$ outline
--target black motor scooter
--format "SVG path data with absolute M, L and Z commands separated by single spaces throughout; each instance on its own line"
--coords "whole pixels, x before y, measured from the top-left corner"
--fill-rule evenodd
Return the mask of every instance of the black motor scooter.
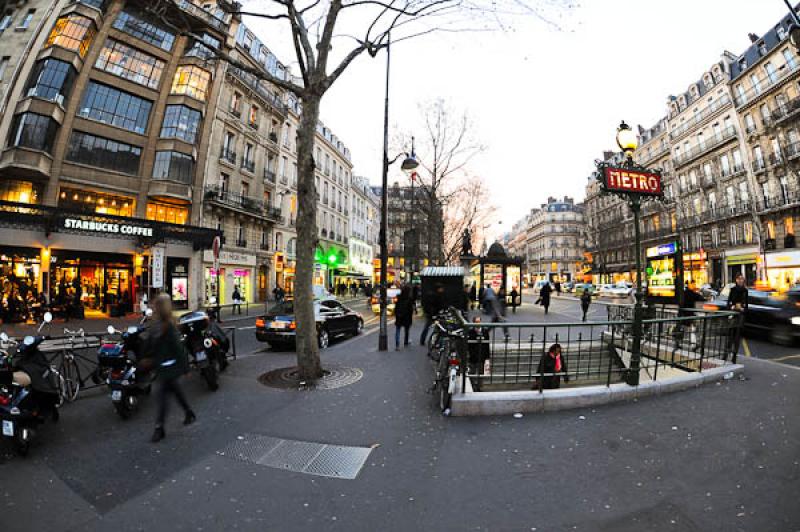
M 225 370 L 228 364 L 227 355 L 230 345 L 228 338 L 214 320 L 204 311 L 195 311 L 182 315 L 179 319 L 179 329 L 183 336 L 185 345 L 189 353 L 192 366 L 197 367 L 213 392 L 219 388 L 218 373 Z
M 155 371 L 145 371 L 138 365 L 143 349 L 143 334 L 146 329 L 144 325 L 145 320 L 152 315 L 152 310 L 148 309 L 138 325 L 130 326 L 124 331 L 119 331 L 109 324 L 107 331 L 109 335 L 120 334 L 120 340 L 116 342 L 104 341 L 98 349 L 98 372 L 104 379 L 111 392 L 110 396 L 115 409 L 119 416 L 123 419 L 128 419 L 138 408 L 139 397 L 150 393 L 155 376 Z
M 19 454 L 25 456 L 35 435 L 35 429 L 49 418 L 56 422 L 59 418 L 58 408 L 63 401 L 59 385 L 59 376 L 38 347 L 47 338 L 41 335 L 25 337 L 21 344 L 9 338 L 5 333 L 0 333 L 0 418 L 3 437 L 13 439 Z M 41 331 L 43 325 L 52 321 L 52 315 L 47 311 L 37 332 Z M 9 352 L 15 346 L 18 350 L 12 357 Z

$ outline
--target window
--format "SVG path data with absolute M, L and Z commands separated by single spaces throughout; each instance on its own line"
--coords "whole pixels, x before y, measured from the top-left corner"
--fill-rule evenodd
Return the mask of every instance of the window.
M 785 232 L 787 236 L 790 235 L 794 235 L 793 221 L 793 217 L 788 217 L 784 219 Z
M 710 192 L 708 196 L 708 200 L 709 208 L 712 212 L 716 210 L 716 194 L 714 191 Z
M 757 95 L 761 94 L 761 87 L 759 78 L 755 74 L 751 74 L 749 79 L 750 79 L 753 89 L 755 95 Z
M 0 58 L 0 81 L 2 81 L 4 77 L 5 70 L 7 69 L 10 59 L 10 56 L 4 56 Z
M 228 191 L 229 189 L 230 179 L 228 174 L 222 173 L 220 174 L 219 185 L 219 189 L 222 191 Z
M 751 133 L 752 132 L 756 129 L 754 120 L 751 114 L 747 113 L 744 117 L 745 123 L 745 128 L 747 133 Z
M 202 116 L 200 112 L 183 105 L 167 105 L 165 109 L 165 113 L 160 134 L 161 138 L 176 138 L 191 144 L 196 142 L 198 132 Z
M 783 40 L 786 36 L 786 32 L 785 28 L 781 25 L 777 25 L 779 26 L 776 26 L 776 33 L 779 40 Z
M 36 9 L 29 9 L 16 29 L 21 30 L 27 29 L 29 27 L 35 13 Z
M 78 116 L 108 124 L 141 134 L 145 133 L 147 126 L 152 103 L 146 100 L 103 84 L 91 81 L 85 92 L 78 112 Z
M 12 125 L 9 146 L 18 147 L 24 147 L 51 153 L 58 126 L 54 120 L 47 116 L 34 113 L 23 113 L 15 117 Z
M 201 41 L 193 39 L 185 54 L 188 57 L 197 57 L 203 59 L 213 59 L 216 55 L 213 49 L 218 49 L 220 45 L 220 41 L 217 39 L 209 35 L 204 33 Z
M 730 186 L 726 187 L 726 200 L 729 207 L 732 207 L 736 205 L 735 192 L 733 186 Z
M 246 198 L 248 198 L 249 197 L 250 187 L 249 183 L 245 182 L 243 182 L 241 188 L 241 195 Z
M 729 159 L 727 154 L 723 154 L 720 158 L 721 171 L 723 176 L 730 174 L 730 164 Z
M 132 36 L 170 52 L 174 43 L 175 35 L 144 19 L 143 15 L 128 11 L 123 11 L 114 22 L 113 27 Z
M 753 243 L 753 223 L 749 221 L 744 223 L 744 243 Z
M 35 97 L 57 102 L 61 104 L 69 94 L 77 74 L 75 68 L 69 63 L 52 58 L 48 58 L 39 62 L 35 65 L 28 82 L 26 93 L 28 97 L 35 96 Z
M 96 32 L 93 23 L 89 18 L 73 14 L 64 17 L 59 18 L 56 22 L 47 40 L 45 47 L 57 46 L 78 52 L 81 57 L 85 56 L 87 51 Z
M 739 226 L 734 224 L 730 226 L 730 243 L 734 244 L 738 244 L 739 242 Z
M 242 96 L 239 92 L 234 92 L 231 102 L 231 106 L 230 108 L 231 112 L 237 116 L 240 116 L 241 112 L 240 109 Z
M 142 148 L 121 142 L 74 130 L 70 139 L 65 158 L 70 161 L 135 175 L 138 171 Z
M 0 19 L 0 32 L 11 26 L 13 19 L 13 10 L 6 10 L 4 14 Z
M 788 181 L 786 176 L 782 176 L 779 181 L 781 192 L 782 197 L 784 201 L 788 201 L 789 197 L 789 190 Z
M 785 48 L 782 52 L 782 54 L 786 62 L 786 64 L 790 70 L 794 70 L 796 68 L 797 64 L 796 60 L 794 55 L 789 48 Z
M 743 203 L 748 203 L 749 201 L 749 194 L 747 184 L 747 183 L 743 181 L 739 183 L 739 193 L 740 201 Z
M 737 148 L 732 152 L 734 164 L 734 169 L 737 171 L 741 170 L 743 167 L 742 159 L 740 150 Z
M 762 151 L 760 146 L 755 146 L 753 149 L 753 158 L 757 166 L 758 165 L 763 165 L 764 162 L 763 155 Z
M 153 89 L 157 89 L 166 63 L 158 59 L 115 40 L 109 39 L 104 45 L 96 62 L 95 67 L 99 69 Z
M 151 201 L 147 205 L 146 219 L 151 220 L 175 224 L 186 225 L 189 213 L 188 208 L 176 205 Z
M 33 204 L 39 204 L 43 186 L 27 181 L 21 181 L 10 179 L 3 179 L 0 183 L 0 201 L 6 201 L 18 203 Z
M 185 65 L 177 67 L 171 90 L 171 94 L 181 94 L 189 96 L 202 101 L 206 101 L 207 91 L 211 76 L 209 72 L 198 67 L 189 65 Z
M 59 207 L 79 212 L 105 214 L 130 217 L 134 216 L 135 210 L 135 201 L 133 197 L 113 195 L 106 193 L 68 187 L 63 187 L 60 191 L 58 205 Z
M 251 105 L 250 112 L 248 118 L 248 122 L 250 126 L 257 127 L 258 118 L 258 114 L 259 110 L 257 106 L 253 105 Z
M 765 72 L 770 84 L 777 82 L 777 73 L 774 65 L 770 62 L 766 62 L 764 65 Z
M 742 84 L 738 84 L 736 87 L 738 104 L 739 103 L 744 103 L 747 101 L 747 97 L 746 92 Z
M 179 182 L 187 185 L 191 185 L 193 181 L 194 165 L 194 161 L 191 156 L 182 153 L 170 151 L 156 151 L 152 177 L 158 180 L 169 180 Z

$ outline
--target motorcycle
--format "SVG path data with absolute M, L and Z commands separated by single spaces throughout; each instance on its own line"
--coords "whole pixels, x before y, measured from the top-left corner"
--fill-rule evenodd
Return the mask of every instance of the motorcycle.
M 14 440 L 18 453 L 23 456 L 27 454 L 31 443 L 35 436 L 35 430 L 50 418 L 56 423 L 59 419 L 59 407 L 63 401 L 59 385 L 59 376 L 56 370 L 51 366 L 39 347 L 46 337 L 41 335 L 25 337 L 21 344 L 13 340 L 5 333 L 0 333 L 0 419 L 2 423 L 2 436 Z M 46 312 L 37 334 L 46 323 L 52 322 L 52 314 Z M 18 348 L 14 356 L 9 355 L 9 348 Z
M 197 367 L 205 380 L 210 390 L 215 391 L 219 388 L 218 374 L 226 369 L 228 364 L 227 355 L 230 346 L 230 342 L 224 332 L 210 316 L 204 311 L 195 311 L 182 315 L 179 319 L 179 328 L 190 357 L 191 366 Z
M 128 419 L 138 408 L 139 397 L 150 393 L 155 374 L 151 371 L 145 371 L 137 365 L 142 352 L 142 335 L 145 330 L 144 321 L 153 314 L 149 308 L 138 324 L 129 327 L 124 331 L 116 330 L 112 324 L 108 326 L 107 331 L 109 335 L 120 334 L 120 340 L 116 342 L 103 342 L 98 351 L 98 372 L 104 379 L 111 392 L 110 396 L 115 409 L 119 416 L 123 419 Z

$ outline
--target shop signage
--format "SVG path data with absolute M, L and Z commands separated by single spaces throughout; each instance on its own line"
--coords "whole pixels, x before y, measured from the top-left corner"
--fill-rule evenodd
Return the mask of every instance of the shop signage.
M 670 243 L 648 248 L 646 250 L 646 257 L 655 257 L 669 255 L 676 253 L 677 247 L 675 242 Z
M 255 255 L 252 255 L 227 251 L 220 251 L 218 260 L 220 264 L 233 264 L 255 266 L 256 264 L 256 259 Z M 205 250 L 203 260 L 206 262 L 213 263 L 214 259 L 212 250 Z
M 129 236 L 134 236 L 153 237 L 153 229 L 149 227 L 127 224 L 70 218 L 64 218 L 63 229 L 78 230 L 107 234 L 119 234 Z
M 612 167 L 604 167 L 603 183 L 605 191 L 655 196 L 663 196 L 661 177 L 659 173 Z
M 683 255 L 683 259 L 684 263 L 689 262 L 693 262 L 704 261 L 706 258 L 706 253 L 702 252 L 697 252 Z
M 726 261 L 727 265 L 731 266 L 732 265 L 755 264 L 758 256 L 755 252 L 750 254 L 746 254 L 733 256 L 727 256 Z
M 152 288 L 162 288 L 164 285 L 164 248 L 155 247 L 157 248 L 153 248 L 152 263 Z
M 775 253 L 766 254 L 766 264 L 768 268 L 782 268 L 787 267 L 800 266 L 800 251 L 791 251 L 793 252 Z

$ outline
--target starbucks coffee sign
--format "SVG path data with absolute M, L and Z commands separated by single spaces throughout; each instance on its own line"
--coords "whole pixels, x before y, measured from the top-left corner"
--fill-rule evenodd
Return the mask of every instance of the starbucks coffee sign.
M 150 227 L 121 223 L 71 218 L 65 218 L 63 224 L 63 228 L 69 230 L 78 230 L 103 234 L 117 234 L 127 236 L 132 236 L 153 237 L 153 229 Z

